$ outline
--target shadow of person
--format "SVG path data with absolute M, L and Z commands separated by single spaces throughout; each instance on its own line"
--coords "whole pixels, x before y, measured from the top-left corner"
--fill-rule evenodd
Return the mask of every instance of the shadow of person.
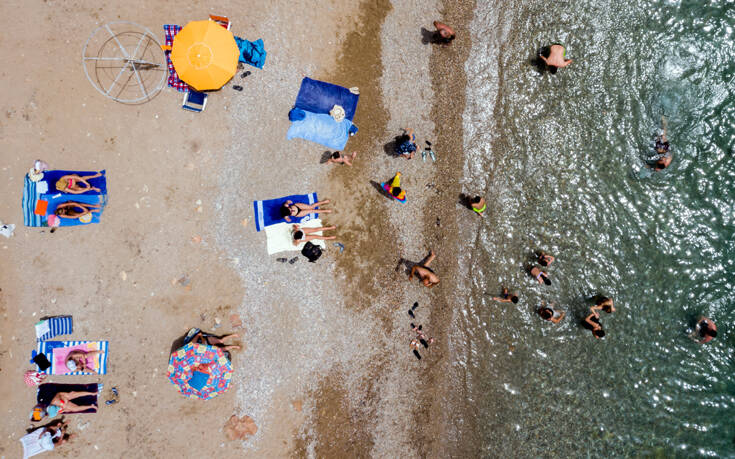
M 421 27 L 421 34 L 422 36 L 421 41 L 423 45 L 433 44 L 437 43 L 436 36 L 436 31 L 430 31 L 423 27 Z
M 421 264 L 404 258 L 402 257 L 399 259 L 395 269 L 396 273 L 400 271 L 402 266 L 404 267 L 404 272 L 406 276 L 410 275 L 410 273 L 413 267 L 418 265 Z
M 542 76 L 548 70 L 551 74 L 556 73 L 556 67 L 548 67 L 544 61 L 540 56 L 548 57 L 550 54 L 550 46 L 545 46 L 537 50 L 539 51 L 529 60 L 529 64 L 535 67 L 538 73 Z
M 325 151 L 322 155 L 320 160 L 320 164 L 325 164 L 332 156 L 333 152 L 329 151 Z
M 373 180 L 370 180 L 371 185 L 378 191 L 381 195 L 390 200 L 391 200 L 395 199 L 383 188 L 381 184 Z
M 387 155 L 391 157 L 395 157 L 399 156 L 396 151 L 396 149 L 402 136 L 396 136 L 394 139 L 384 144 L 384 151 Z
M 471 200 L 472 198 L 471 196 L 463 193 L 460 193 L 458 197 L 458 203 L 463 206 L 470 210 L 472 210 Z

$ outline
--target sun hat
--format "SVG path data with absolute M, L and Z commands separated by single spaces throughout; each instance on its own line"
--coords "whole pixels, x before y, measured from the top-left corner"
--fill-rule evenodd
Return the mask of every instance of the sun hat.
M 334 105 L 332 109 L 331 109 L 329 113 L 335 120 L 335 121 L 340 122 L 345 119 L 345 111 L 343 107 L 339 105 Z

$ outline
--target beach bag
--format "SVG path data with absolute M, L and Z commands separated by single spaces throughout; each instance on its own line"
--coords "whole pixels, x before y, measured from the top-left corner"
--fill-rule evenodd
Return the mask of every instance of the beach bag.
M 301 252 L 311 263 L 315 262 L 319 259 L 322 254 L 322 250 L 320 246 L 313 244 L 309 241 L 304 246 Z

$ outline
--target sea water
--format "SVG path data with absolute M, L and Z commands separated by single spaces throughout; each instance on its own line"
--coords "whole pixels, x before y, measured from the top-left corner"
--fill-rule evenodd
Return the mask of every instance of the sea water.
M 735 457 L 735 157 L 735 1 L 578 0 L 512 0 L 478 2 L 471 25 L 473 48 L 465 67 L 468 79 L 464 145 L 466 153 L 464 188 L 471 193 L 485 193 L 489 205 L 481 225 L 467 225 L 461 236 L 471 243 L 464 268 L 472 275 L 464 290 L 470 292 L 454 315 L 451 341 L 453 377 L 461 389 L 448 446 L 458 455 L 470 454 L 491 457 Z M 617 312 L 600 317 L 608 336 L 599 341 L 580 325 L 597 293 L 614 298 Z M 564 44 L 573 63 L 555 74 L 540 73 L 532 62 L 539 48 L 556 42 Z M 654 154 L 652 145 L 665 117 L 674 160 L 666 171 L 653 172 L 644 165 Z M 525 271 L 539 248 L 557 257 L 549 269 L 552 286 L 538 285 Z M 687 336 L 698 315 L 712 317 L 720 334 L 709 344 L 699 345 Z M 567 312 L 558 326 L 540 319 L 535 310 L 546 301 Z M 519 305 L 492 302 L 504 285 L 519 293 Z

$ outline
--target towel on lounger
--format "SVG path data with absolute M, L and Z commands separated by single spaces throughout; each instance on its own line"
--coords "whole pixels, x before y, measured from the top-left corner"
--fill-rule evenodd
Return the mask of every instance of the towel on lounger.
M 297 246 L 293 244 L 292 227 L 292 223 L 279 223 L 281 224 L 272 225 L 265 228 L 265 232 L 267 237 L 267 250 L 269 255 L 285 251 L 301 251 L 305 244 L 304 241 Z M 317 228 L 322 226 L 322 221 L 318 218 L 303 222 L 299 225 L 303 228 Z M 326 248 L 324 240 L 311 240 L 312 244 L 321 246 L 322 248 Z M 314 234 L 323 235 L 321 231 Z
M 256 227 L 256 231 L 260 231 L 268 226 L 286 222 L 280 213 L 280 209 L 285 202 L 289 200 L 295 203 L 300 203 L 313 204 L 318 201 L 316 192 L 304 195 L 293 195 L 267 200 L 253 201 Z M 290 217 L 292 223 L 300 223 L 317 217 L 317 213 L 311 213 L 306 216 L 300 218 Z

